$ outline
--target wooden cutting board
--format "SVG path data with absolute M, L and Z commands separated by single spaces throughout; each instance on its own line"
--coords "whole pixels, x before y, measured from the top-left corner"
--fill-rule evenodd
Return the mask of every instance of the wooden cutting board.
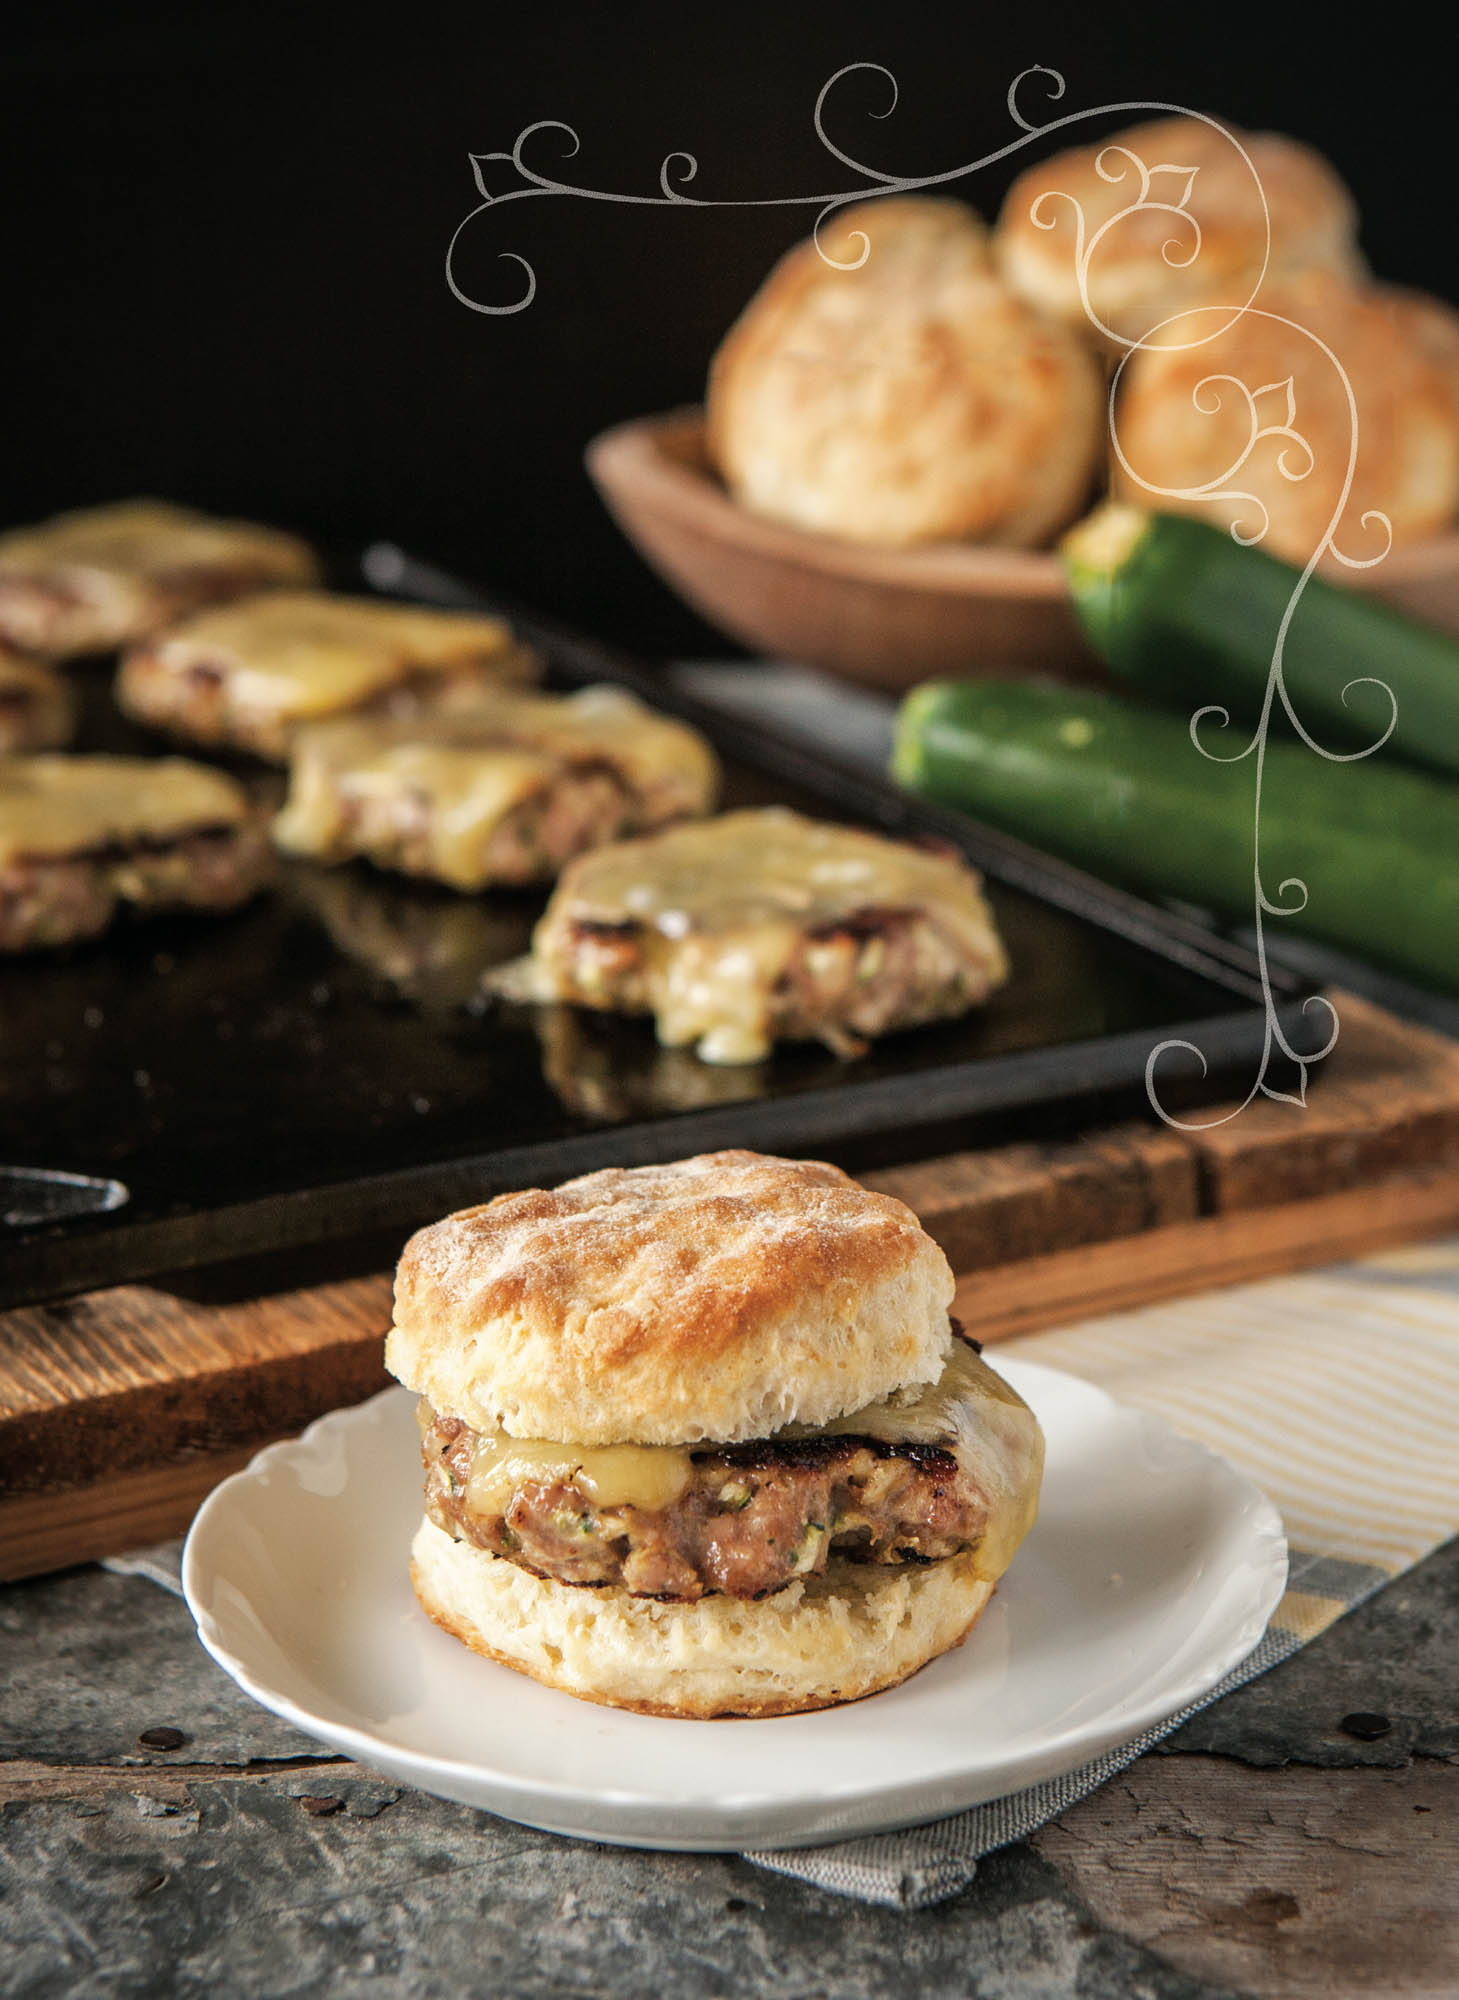
M 905 1198 L 945 1249 L 960 1279 L 955 1310 L 984 1342 L 1157 1298 L 1319 1263 L 1459 1227 L 1459 1043 L 1404 1023 L 1354 996 L 1340 996 L 1343 1035 L 1305 1109 L 1262 1099 L 1197 1135 L 1134 1122 L 1072 1140 L 958 1153 L 865 1176 L 869 1183 Z M 118 1552 L 181 1530 L 209 1488 L 260 1445 L 385 1385 L 380 1348 L 391 1310 L 389 1274 L 233 1295 L 219 1274 L 191 1273 L 172 1284 L 129 1285 L 0 1315 L 0 1580 Z

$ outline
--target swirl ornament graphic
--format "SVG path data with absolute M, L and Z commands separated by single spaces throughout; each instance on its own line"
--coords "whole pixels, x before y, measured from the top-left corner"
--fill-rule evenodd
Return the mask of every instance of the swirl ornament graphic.
M 1317 464 L 1315 449 L 1302 429 L 1295 375 L 1254 386 L 1216 368 L 1196 382 L 1191 398 L 1198 414 L 1214 417 L 1233 404 L 1246 415 L 1245 434 L 1229 462 L 1215 475 L 1187 486 L 1154 484 L 1131 465 L 1119 434 L 1118 394 L 1127 366 L 1143 348 L 1198 348 L 1215 343 L 1243 317 L 1263 318 L 1308 342 L 1340 384 L 1348 421 L 1347 459 L 1339 492 L 1320 536 L 1295 579 L 1274 639 L 1262 704 L 1249 737 L 1232 750 L 1218 747 L 1233 718 L 1219 703 L 1200 707 L 1189 719 L 1194 752 L 1215 762 L 1252 764 L 1252 909 L 1264 1004 L 1264 1034 L 1255 1074 L 1243 1100 L 1206 1120 L 1179 1119 L 1162 1101 L 1160 1071 L 1172 1056 L 1196 1059 L 1203 1077 L 1210 1070 L 1206 1054 L 1192 1041 L 1170 1037 L 1152 1048 L 1144 1072 L 1152 1111 L 1173 1128 L 1200 1132 L 1231 1121 L 1260 1096 L 1305 1107 L 1309 1071 L 1335 1048 L 1342 1024 L 1333 1002 L 1320 994 L 1306 999 L 1303 1012 L 1321 1010 L 1329 1032 L 1319 1048 L 1299 1050 L 1285 1031 L 1272 985 L 1267 942 L 1268 920 L 1299 916 L 1308 902 L 1307 884 L 1293 875 L 1271 886 L 1264 868 L 1261 819 L 1268 742 L 1274 721 L 1281 717 L 1310 752 L 1334 763 L 1358 762 L 1383 748 L 1398 717 L 1392 688 L 1376 676 L 1353 680 L 1342 689 L 1344 701 L 1359 686 L 1375 686 L 1388 697 L 1389 720 L 1374 742 L 1343 753 L 1322 745 L 1305 725 L 1284 682 L 1283 661 L 1288 631 L 1312 576 L 1326 557 L 1350 569 L 1370 569 L 1389 553 L 1393 530 L 1386 514 L 1367 509 L 1359 523 L 1382 541 L 1374 555 L 1355 556 L 1337 544 L 1357 465 L 1359 420 L 1352 384 L 1338 356 L 1313 330 L 1257 304 L 1271 261 L 1271 212 L 1257 167 L 1236 134 L 1211 115 L 1157 99 L 1111 102 L 1040 119 L 1027 115 L 1023 101 L 1038 91 L 1050 106 L 1065 98 L 1066 79 L 1056 70 L 1037 64 L 1016 75 L 1005 100 L 1016 137 L 980 156 L 935 174 L 895 175 L 860 159 L 832 138 L 827 126 L 827 106 L 849 77 L 875 78 L 886 91 L 885 106 L 866 115 L 885 121 L 897 110 L 900 94 L 894 74 L 878 63 L 853 62 L 836 71 L 820 88 L 813 111 L 814 133 L 828 156 L 860 180 L 855 186 L 766 198 L 704 197 L 688 191 L 700 175 L 698 158 L 684 150 L 669 151 L 660 164 L 657 193 L 624 193 L 580 184 L 535 166 L 526 156 L 547 135 L 556 135 L 565 161 L 582 151 L 578 133 L 560 120 L 541 120 L 524 127 L 509 150 L 468 155 L 479 200 L 457 226 L 446 249 L 445 276 L 452 295 L 470 311 L 490 316 L 519 314 L 537 298 L 537 273 L 525 257 L 508 249 L 497 256 L 522 274 L 516 295 L 497 303 L 476 298 L 458 282 L 455 259 L 468 232 L 515 201 L 553 197 L 639 206 L 815 209 L 813 238 L 824 261 L 848 272 L 862 267 L 872 250 L 865 232 L 852 231 L 849 254 L 832 255 L 822 237 L 824 226 L 842 208 L 865 199 L 945 188 L 1089 121 L 1116 116 L 1174 116 L 1204 124 L 1239 154 L 1261 206 L 1264 244 L 1244 297 L 1230 303 L 1201 298 L 1199 314 L 1183 309 L 1133 337 L 1110 324 L 1093 297 L 1099 252 L 1122 223 L 1149 212 L 1170 218 L 1161 258 L 1175 271 L 1195 267 L 1203 249 L 1202 227 L 1190 207 L 1201 169 L 1171 161 L 1146 162 L 1128 143 L 1111 141 L 1094 156 L 1097 177 L 1130 197 L 1091 228 L 1083 203 L 1071 192 L 1046 188 L 1031 204 L 1030 219 L 1036 228 L 1054 230 L 1062 212 L 1073 222 L 1073 265 L 1082 310 L 1094 331 L 1116 356 L 1107 396 L 1111 451 L 1124 476 L 1155 502 L 1234 504 L 1240 509 L 1228 531 L 1241 546 L 1259 546 L 1270 527 L 1268 506 L 1242 478 L 1259 446 L 1273 444 L 1279 477 L 1294 483 L 1310 476 Z M 493 192 L 487 171 L 509 167 L 517 184 Z M 1178 324 L 1200 317 L 1216 323 L 1186 338 L 1174 337 Z M 1291 1089 L 1273 1080 L 1278 1071 L 1297 1080 Z

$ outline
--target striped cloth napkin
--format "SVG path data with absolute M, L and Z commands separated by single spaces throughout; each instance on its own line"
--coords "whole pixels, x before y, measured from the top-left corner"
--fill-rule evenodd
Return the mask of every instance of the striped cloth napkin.
M 1349 1265 L 1212 1292 L 1000 1343 L 989 1356 L 1037 1360 L 1088 1379 L 1124 1402 L 1149 1410 L 1223 1455 L 1260 1484 L 1281 1511 L 1291 1547 L 1289 1586 L 1259 1647 L 1196 1708 L 1245 1683 L 1297 1650 L 1371 1593 L 1459 1531 L 1459 1240 L 1388 1251 Z M 1196 1711 L 1193 1707 L 1071 1774 L 928 1825 L 812 1849 L 752 1853 L 755 1863 L 837 1893 L 898 1908 L 922 1908 L 954 1894 L 972 1879 L 980 1857 L 1031 1833 L 1124 1768 Z

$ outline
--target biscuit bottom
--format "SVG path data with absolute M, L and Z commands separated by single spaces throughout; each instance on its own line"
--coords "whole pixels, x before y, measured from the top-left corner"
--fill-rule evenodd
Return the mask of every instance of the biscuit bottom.
M 509 1561 L 452 1538 L 425 1519 L 413 1541 L 412 1580 L 421 1606 L 438 1625 L 484 1656 L 578 1698 L 645 1713 L 692 1718 L 780 1715 L 828 1707 L 892 1687 L 964 1639 L 993 1593 L 993 1584 L 976 1574 L 974 1556 L 958 1555 L 930 1565 L 891 1569 L 841 1562 L 760 1602 L 717 1595 L 686 1603 L 635 1597 L 620 1588 L 591 1589 L 539 1579 Z

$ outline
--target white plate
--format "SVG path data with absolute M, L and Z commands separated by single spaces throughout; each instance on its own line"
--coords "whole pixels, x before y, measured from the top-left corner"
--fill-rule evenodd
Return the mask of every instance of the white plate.
M 698 1723 L 640 1716 L 577 1701 L 478 1657 L 433 1626 L 415 1604 L 406 1569 L 422 1491 L 413 1398 L 400 1389 L 318 1421 L 298 1439 L 271 1447 L 213 1493 L 198 1514 L 184 1551 L 183 1585 L 205 1647 L 250 1695 L 309 1734 L 408 1784 L 547 1830 L 619 1844 L 703 1850 L 814 1843 L 931 1819 L 1071 1770 L 1199 1697 L 1255 1647 L 1284 1588 L 1287 1552 L 1279 1516 L 1261 1491 L 1221 1459 L 1079 1380 L 1030 1363 L 999 1364 L 1038 1414 L 1048 1440 L 1041 1519 L 969 1640 L 900 1687 L 844 1707 L 774 1720 Z

